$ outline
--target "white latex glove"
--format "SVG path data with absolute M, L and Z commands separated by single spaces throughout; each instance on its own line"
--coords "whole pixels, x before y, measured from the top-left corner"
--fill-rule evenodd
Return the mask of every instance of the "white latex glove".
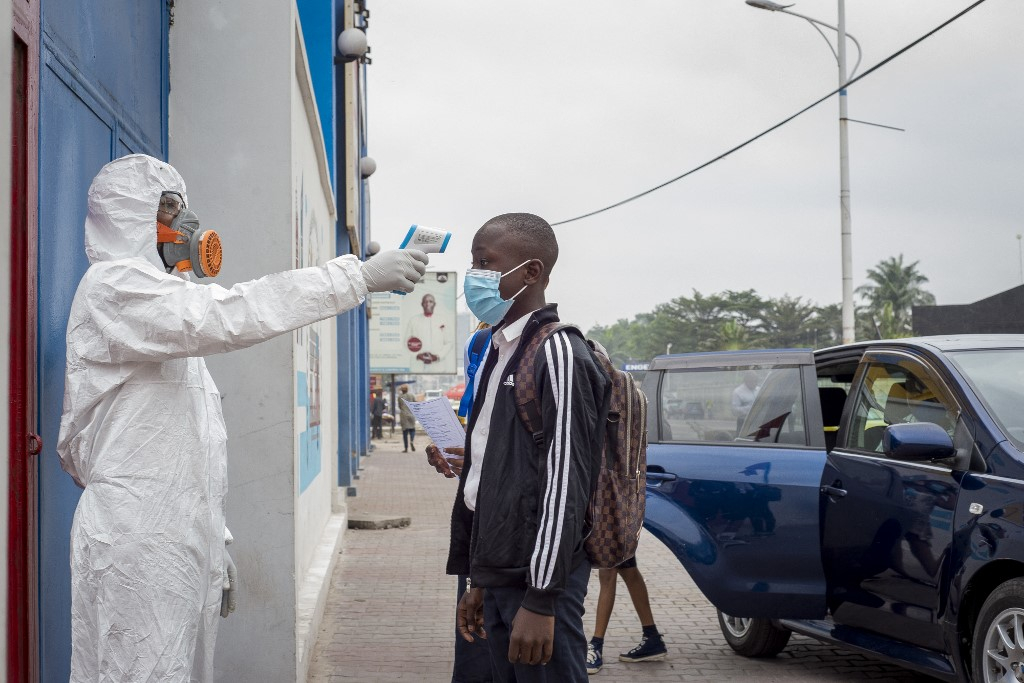
M 224 571 L 225 573 L 223 587 L 221 609 L 221 616 L 225 618 L 236 609 L 237 571 L 235 564 L 225 548 L 224 555 Z
M 413 249 L 396 249 L 376 254 L 361 265 L 361 272 L 369 292 L 385 292 L 395 290 L 405 292 L 412 292 L 415 284 L 419 281 L 425 272 L 428 258 L 424 252 Z

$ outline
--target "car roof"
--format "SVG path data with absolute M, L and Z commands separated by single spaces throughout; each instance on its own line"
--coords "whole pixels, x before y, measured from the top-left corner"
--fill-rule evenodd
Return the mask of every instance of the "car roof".
M 870 340 L 834 346 L 814 351 L 810 349 L 781 349 L 726 351 L 688 353 L 656 356 L 652 361 L 648 371 L 714 366 L 725 353 L 735 359 L 737 365 L 761 365 L 802 363 L 813 364 L 814 355 L 826 354 L 830 355 L 848 349 L 865 349 L 880 346 L 899 346 L 913 348 L 925 348 L 942 353 L 954 351 L 1011 348 L 1024 348 L 1024 335 L 1014 334 L 962 334 L 958 335 L 940 335 L 881 340 Z
M 892 346 L 929 347 L 940 352 L 1024 347 L 1024 335 L 1016 334 L 961 334 L 957 335 L 940 335 L 881 340 L 868 340 L 845 345 L 839 345 L 820 350 L 819 352 L 830 352 L 842 349 L 872 347 L 881 345 Z
M 652 361 L 648 371 L 655 371 L 669 369 L 712 367 L 718 363 L 723 355 L 728 354 L 730 358 L 735 360 L 737 366 L 758 365 L 793 364 L 813 364 L 813 351 L 809 349 L 771 349 L 767 350 L 748 350 L 688 353 L 657 356 Z

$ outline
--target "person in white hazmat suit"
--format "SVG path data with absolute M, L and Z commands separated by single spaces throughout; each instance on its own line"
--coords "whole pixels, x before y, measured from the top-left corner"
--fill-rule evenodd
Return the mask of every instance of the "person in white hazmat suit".
M 335 258 L 324 265 L 283 272 L 226 288 L 191 281 L 187 268 L 202 276 L 219 270 L 219 237 L 198 230 L 198 218 L 188 209 L 185 184 L 173 166 L 144 155 L 131 155 L 106 164 L 90 184 L 84 246 L 91 265 L 77 288 L 68 322 L 66 384 L 58 450 L 63 467 L 83 489 L 71 531 L 72 629 L 72 682 L 170 682 L 211 681 L 217 617 L 233 609 L 234 567 L 224 547 L 229 538 L 223 512 L 226 483 L 226 434 L 219 394 L 202 357 L 246 347 L 359 306 L 369 291 L 412 290 L 426 269 L 427 255 L 411 250 L 383 252 L 362 264 L 354 255 Z M 186 258 L 196 238 L 217 251 Z M 171 229 L 179 237 L 158 247 L 158 208 L 162 234 Z

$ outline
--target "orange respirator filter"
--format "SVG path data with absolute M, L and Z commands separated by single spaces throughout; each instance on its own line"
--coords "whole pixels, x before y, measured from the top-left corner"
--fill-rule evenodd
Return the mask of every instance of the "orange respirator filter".
M 169 273 L 174 267 L 180 272 L 192 272 L 198 277 L 215 277 L 221 269 L 223 256 L 221 240 L 218 233 L 213 230 L 201 231 L 198 218 L 191 210 L 183 209 L 169 227 L 157 221 L 157 235 L 158 251 Z

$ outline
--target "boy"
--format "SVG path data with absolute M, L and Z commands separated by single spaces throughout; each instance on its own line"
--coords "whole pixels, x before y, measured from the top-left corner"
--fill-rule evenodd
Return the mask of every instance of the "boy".
M 478 374 L 479 387 L 468 426 L 465 448 L 448 450 L 464 457 L 464 468 L 453 510 L 448 574 L 469 574 L 471 586 L 459 603 L 459 630 L 467 641 L 483 636 L 489 641 L 494 681 L 584 681 L 587 645 L 581 620 L 590 567 L 583 548 L 588 503 L 598 474 L 603 422 L 607 416 L 610 382 L 579 334 L 561 329 L 537 347 L 534 380 L 543 433 L 531 436 L 517 414 L 515 376 L 525 351 L 543 324 L 558 321 L 556 305 L 546 305 L 545 290 L 559 250 L 549 223 L 532 214 L 503 214 L 486 222 L 475 235 L 472 247 L 473 269 L 467 272 L 464 292 L 471 311 L 484 322 L 495 325 L 486 364 Z

